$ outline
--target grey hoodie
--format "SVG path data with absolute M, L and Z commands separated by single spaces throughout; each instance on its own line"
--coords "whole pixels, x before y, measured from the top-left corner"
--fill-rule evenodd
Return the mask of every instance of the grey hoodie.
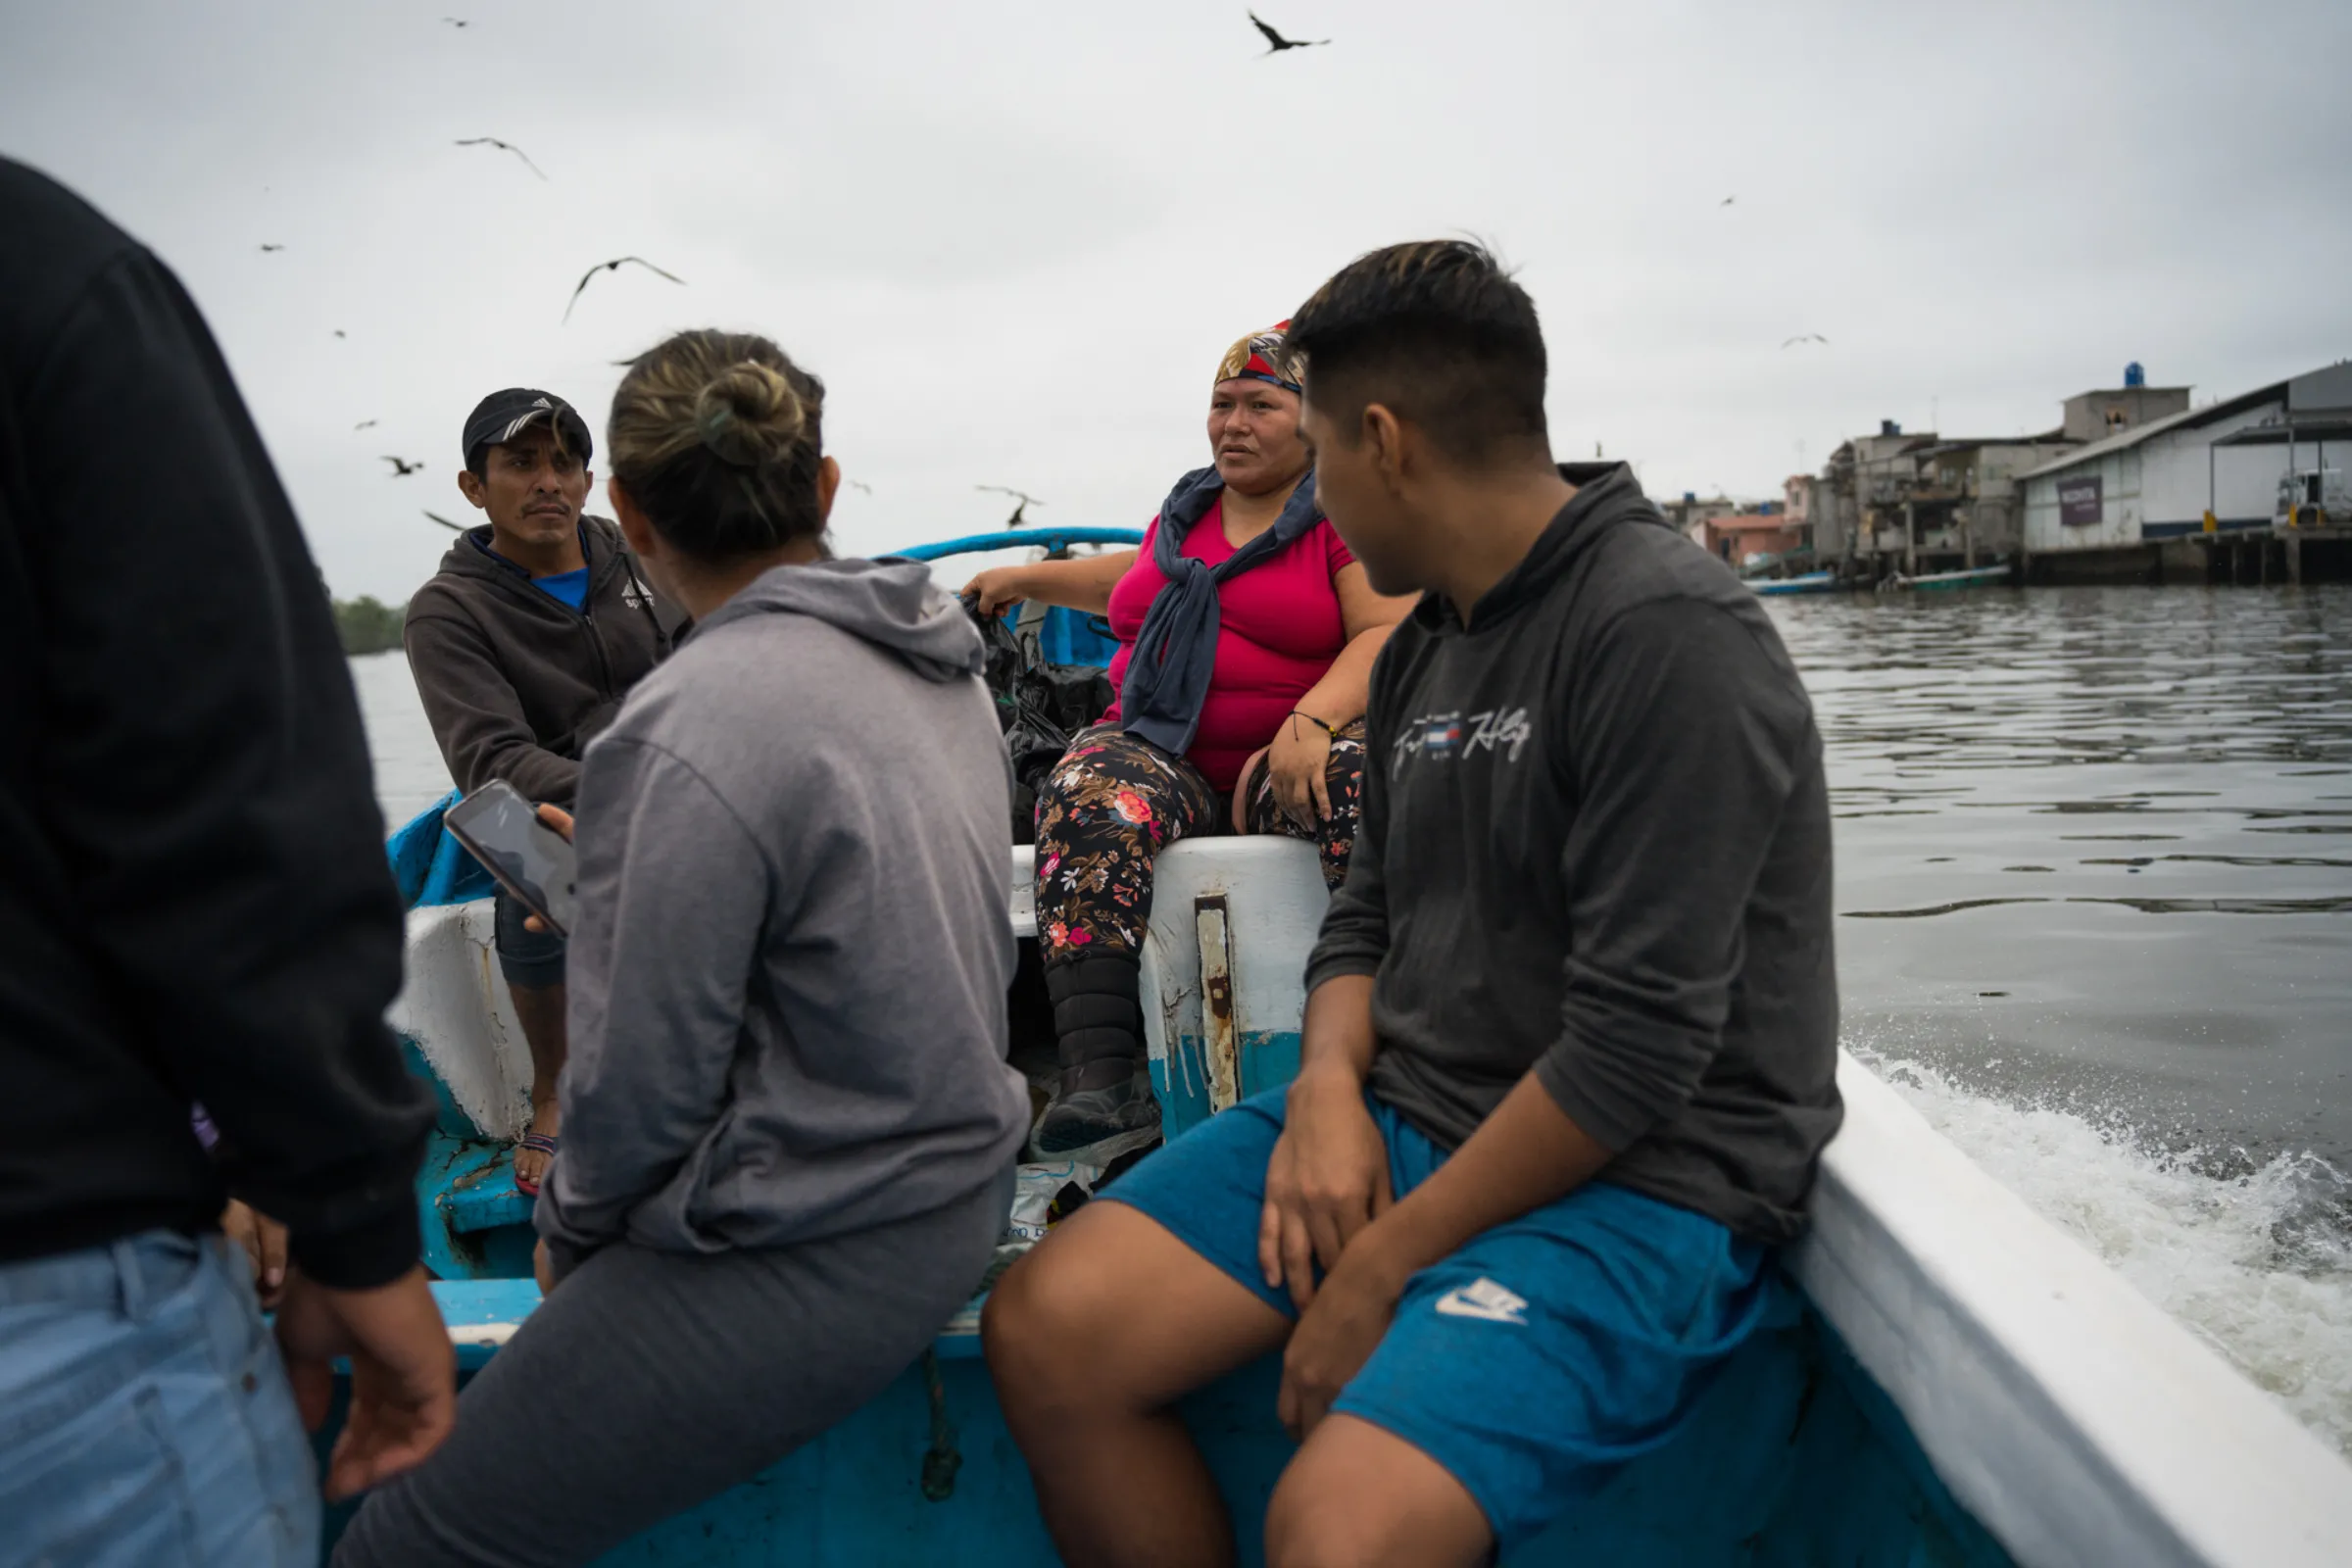
M 848 561 L 769 570 L 723 607 L 639 686 L 585 757 L 579 791 L 579 923 L 570 940 L 569 1056 L 561 1081 L 564 1145 L 535 1212 L 560 1273 L 615 1239 L 671 1251 L 775 1247 L 869 1227 L 936 1209 L 994 1180 L 1015 1156 L 1026 1123 L 1026 1089 L 1006 1063 L 1005 996 L 1016 958 L 1007 910 L 1010 776 L 992 704 L 979 679 L 984 648 L 964 613 L 918 564 Z

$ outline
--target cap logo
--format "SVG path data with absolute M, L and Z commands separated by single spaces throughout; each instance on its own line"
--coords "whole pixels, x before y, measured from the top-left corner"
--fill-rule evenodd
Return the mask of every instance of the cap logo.
M 496 444 L 503 444 L 510 441 L 538 417 L 535 412 L 526 412 L 510 422 Z M 529 407 L 531 411 L 547 411 L 551 416 L 555 411 L 554 406 L 549 399 L 542 397 L 533 402 Z

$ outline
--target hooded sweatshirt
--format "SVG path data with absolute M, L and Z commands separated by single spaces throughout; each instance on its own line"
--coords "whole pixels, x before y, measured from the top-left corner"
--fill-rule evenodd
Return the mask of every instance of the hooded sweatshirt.
M 589 587 L 577 610 L 533 585 L 526 571 L 489 552 L 489 526 L 477 527 L 453 542 L 437 574 L 412 597 L 403 637 L 415 679 L 443 757 L 460 791 L 469 794 L 493 779 L 504 779 L 530 800 L 567 806 L 573 802 L 583 748 L 611 721 L 630 688 L 668 653 L 680 620 L 643 581 L 615 524 L 592 515 L 581 520 Z
M 565 1142 L 535 1214 L 560 1270 L 613 1240 L 679 1252 L 772 1248 L 876 1226 L 935 1209 L 996 1179 L 1013 1158 L 1026 1127 L 1028 1095 L 1006 1060 L 1005 996 L 1016 960 L 1008 914 L 1010 771 L 982 671 L 983 644 L 960 606 L 918 564 L 847 561 L 770 569 L 705 621 L 678 653 L 639 685 L 584 761 L 578 810 L 580 919 L 570 941 L 570 1053 L 560 1084 Z
M 214 1228 L 229 1192 L 289 1225 L 293 1261 L 319 1283 L 356 1290 L 396 1280 L 419 1254 L 414 1177 L 434 1118 L 430 1092 L 407 1071 L 382 1016 L 400 985 L 401 926 L 354 688 L 302 530 L 214 338 L 178 279 L 155 255 L 60 185 L 0 158 L 0 1262 L 72 1251 L 163 1226 L 193 1235 Z M 191 1101 L 206 1104 L 223 1142 L 209 1159 L 192 1127 Z
M 1710 1216 L 1741 1235 L 1773 1243 L 1795 1236 L 1821 1151 L 1838 1125 L 1830 825 L 1820 741 L 1802 684 L 1758 598 L 1716 560 L 1670 529 L 1621 464 L 1563 466 L 1578 491 L 1522 561 L 1476 603 L 1468 626 L 1439 595 L 1427 595 L 1387 644 L 1372 678 L 1361 819 L 1348 880 L 1333 900 L 1308 968 L 1308 989 L 1340 975 L 1374 975 L 1372 1091 L 1444 1147 L 1458 1147 L 1531 1070 L 1572 1121 L 1614 1153 L 1597 1179 Z

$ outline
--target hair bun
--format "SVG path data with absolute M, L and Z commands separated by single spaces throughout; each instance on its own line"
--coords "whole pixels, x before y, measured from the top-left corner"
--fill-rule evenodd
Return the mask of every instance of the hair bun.
M 753 468 L 786 460 L 800 441 L 808 421 L 808 409 L 800 394 L 777 368 L 747 359 L 728 366 L 703 386 L 696 400 L 695 417 L 702 444 L 723 461 L 738 467 Z

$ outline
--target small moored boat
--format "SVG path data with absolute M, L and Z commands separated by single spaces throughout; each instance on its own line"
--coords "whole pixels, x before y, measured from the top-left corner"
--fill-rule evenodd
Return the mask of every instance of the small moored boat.
M 1898 590 L 1934 591 L 1966 589 L 2008 585 L 2013 579 L 2013 569 L 2007 564 L 1911 576 L 1896 574 L 1887 585 Z
M 1769 597 L 1832 593 L 1837 591 L 1838 586 L 1835 573 L 1826 569 L 1784 578 L 1746 578 L 1748 586 L 1759 595 Z

